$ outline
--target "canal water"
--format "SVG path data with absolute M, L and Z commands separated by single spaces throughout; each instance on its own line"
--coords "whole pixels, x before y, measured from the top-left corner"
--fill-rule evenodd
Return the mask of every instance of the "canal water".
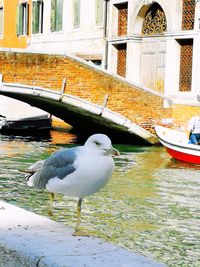
M 200 266 L 200 167 L 184 163 L 172 161 L 163 147 L 141 147 L 126 145 L 113 145 L 121 151 L 120 157 L 115 158 L 116 168 L 111 181 L 99 192 L 84 199 L 82 217 L 82 227 L 93 235 L 144 255 L 172 267 L 195 267 Z M 76 136 L 63 132 L 52 131 L 50 136 L 37 138 L 27 137 L 16 137 L 0 135 L 0 199 L 34 212 L 38 214 L 47 215 L 46 203 L 48 199 L 48 194 L 27 187 L 24 175 L 20 170 L 26 169 L 34 162 L 45 158 L 61 147 L 69 147 L 77 145 Z M 58 194 L 55 199 L 53 220 L 61 222 L 70 227 L 74 228 L 76 220 L 75 213 L 77 200 Z

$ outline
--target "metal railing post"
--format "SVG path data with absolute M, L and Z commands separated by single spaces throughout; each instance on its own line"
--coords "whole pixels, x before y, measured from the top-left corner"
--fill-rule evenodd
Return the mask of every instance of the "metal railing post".
M 109 94 L 106 94 L 104 98 L 104 100 L 101 111 L 100 110 L 99 116 L 101 116 L 105 108 L 106 108 L 109 96 Z
M 64 94 L 67 82 L 67 80 L 65 77 L 63 80 L 61 89 L 60 94 L 59 101 L 62 101 L 63 95 Z

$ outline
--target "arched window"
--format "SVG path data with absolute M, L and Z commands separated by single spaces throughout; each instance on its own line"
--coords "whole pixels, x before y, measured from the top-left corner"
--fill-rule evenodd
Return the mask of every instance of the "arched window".
M 4 15 L 3 2 L 4 1 L 0 0 L 0 36 L 1 38 L 3 34 L 4 22 Z
M 162 8 L 159 4 L 156 3 L 152 5 L 151 6 L 148 10 L 145 16 L 143 24 L 142 33 L 145 35 L 150 35 L 159 34 L 164 32 L 167 30 L 167 26 L 166 17 L 164 12 Z

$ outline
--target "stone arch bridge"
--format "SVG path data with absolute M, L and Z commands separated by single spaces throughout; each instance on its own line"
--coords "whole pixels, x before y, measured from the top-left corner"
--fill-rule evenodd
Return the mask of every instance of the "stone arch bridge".
M 32 53 L 17 51 L 4 50 L 0 52 L 0 72 L 3 76 L 3 81 L 0 86 L 0 94 L 20 100 L 42 109 L 62 119 L 73 126 L 75 129 L 87 131 L 89 133 L 102 131 L 114 137 L 119 138 L 123 143 L 128 142 L 138 144 L 156 144 L 158 141 L 153 130 L 155 124 L 161 124 L 163 118 L 168 118 L 172 115 L 170 106 L 165 107 L 166 102 L 171 101 L 160 94 L 146 88 L 142 88 L 118 76 L 115 76 L 77 58 L 65 55 L 59 55 Z M 66 87 L 62 84 L 63 77 L 67 77 L 67 82 Z

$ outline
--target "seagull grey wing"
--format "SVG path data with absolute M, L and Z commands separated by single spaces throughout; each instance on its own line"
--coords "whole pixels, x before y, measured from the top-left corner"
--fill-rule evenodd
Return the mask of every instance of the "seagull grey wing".
M 79 152 L 79 147 L 74 147 L 76 148 L 72 148 L 62 149 L 56 152 L 49 157 L 43 164 L 40 169 L 29 178 L 29 185 L 39 189 L 43 189 L 46 188 L 46 185 L 50 179 L 57 177 L 57 178 L 62 179 L 68 175 L 76 170 L 75 165 L 74 167 L 74 162 L 76 159 Z

